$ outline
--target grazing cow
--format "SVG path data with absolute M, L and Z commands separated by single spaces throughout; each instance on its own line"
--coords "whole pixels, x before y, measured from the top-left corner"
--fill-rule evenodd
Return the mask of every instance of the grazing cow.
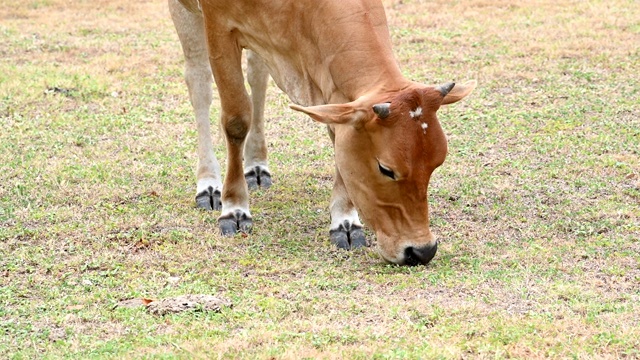
M 450 83 L 439 86 L 427 86 L 404 79 L 393 55 L 384 8 L 378 0 L 169 0 L 170 11 L 182 45 L 186 62 L 185 76 L 198 127 L 197 206 L 222 211 L 218 221 L 222 234 L 229 235 L 251 231 L 252 219 L 249 209 L 249 188 L 269 187 L 271 183 L 263 126 L 263 114 L 266 86 L 269 74 L 295 104 L 290 107 L 326 125 L 334 145 L 336 169 L 330 208 L 331 215 L 330 238 L 340 248 L 356 248 L 366 244 L 359 216 L 375 231 L 381 255 L 389 262 L 411 265 L 427 264 L 436 253 L 437 241 L 430 231 L 427 196 L 428 183 L 433 170 L 444 162 L 447 151 L 447 140 L 435 114 L 440 106 L 456 102 L 468 95 L 477 86 L 474 80 L 461 85 Z M 217 85 L 221 103 L 221 124 L 227 147 L 227 178 L 222 185 L 219 165 L 214 155 L 209 122 L 209 108 L 212 96 L 211 73 Z M 241 64 L 242 49 L 247 49 L 247 74 L 252 96 L 247 94 Z

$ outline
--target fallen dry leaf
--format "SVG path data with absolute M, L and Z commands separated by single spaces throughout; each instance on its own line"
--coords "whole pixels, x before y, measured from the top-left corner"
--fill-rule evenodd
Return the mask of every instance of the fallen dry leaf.
M 127 299 L 119 301 L 113 308 L 113 309 L 118 308 L 131 308 L 147 306 L 155 300 L 151 299 L 141 298 L 136 298 L 134 299 Z

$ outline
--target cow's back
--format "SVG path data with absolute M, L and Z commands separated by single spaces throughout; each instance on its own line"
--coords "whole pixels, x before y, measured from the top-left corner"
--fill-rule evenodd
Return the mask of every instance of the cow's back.
M 393 57 L 384 9 L 379 0 L 344 0 L 319 2 L 315 0 L 200 0 L 211 21 L 215 22 L 218 36 L 233 36 L 241 47 L 253 50 L 264 59 L 272 76 L 278 85 L 295 102 L 308 105 L 350 101 L 361 94 L 357 94 L 358 89 L 375 87 L 381 79 L 401 78 Z M 190 11 L 200 11 L 198 0 L 179 0 Z

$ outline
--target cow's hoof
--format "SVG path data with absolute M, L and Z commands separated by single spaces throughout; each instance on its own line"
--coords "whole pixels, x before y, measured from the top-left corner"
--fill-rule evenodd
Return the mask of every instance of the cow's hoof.
M 251 233 L 252 227 L 252 221 L 251 217 L 244 213 L 240 211 L 235 212 L 219 218 L 218 222 L 220 230 L 223 236 L 232 236 L 239 232 L 246 233 L 246 234 Z
M 261 166 L 256 166 L 256 167 L 246 172 L 245 173 L 245 177 L 249 189 L 252 190 L 258 189 L 260 187 L 267 189 L 272 186 L 272 181 L 270 173 L 266 170 L 260 167 Z
M 336 230 L 332 230 L 331 232 L 330 230 L 330 237 L 331 243 L 338 247 L 340 249 L 350 250 L 350 245 L 347 232 L 345 231 Z
M 198 208 L 202 208 L 206 210 L 221 210 L 222 206 L 221 199 L 221 193 L 219 190 L 215 190 L 210 185 L 208 188 L 202 191 L 196 195 L 196 204 Z
M 367 245 L 366 237 L 362 228 L 353 228 L 349 233 L 350 242 L 351 244 L 351 248 L 354 249 L 364 247 L 368 246 Z
M 332 243 L 338 248 L 347 250 L 360 248 L 368 245 L 366 239 L 363 229 L 359 226 L 350 226 L 348 231 L 346 226 L 340 225 L 338 229 L 330 230 L 330 238 Z

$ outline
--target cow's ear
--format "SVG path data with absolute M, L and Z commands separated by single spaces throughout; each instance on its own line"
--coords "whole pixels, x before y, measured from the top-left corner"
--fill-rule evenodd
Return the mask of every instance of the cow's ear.
M 438 90 L 440 90 L 444 97 L 443 98 L 442 105 L 454 103 L 462 99 L 468 95 L 474 90 L 477 85 L 477 80 L 471 80 L 463 84 L 448 84 L 437 87 Z
M 367 118 L 367 110 L 354 101 L 350 103 L 321 105 L 305 107 L 293 104 L 289 105 L 291 109 L 302 112 L 308 115 L 316 121 L 327 124 L 347 124 L 357 126 L 364 120 Z

